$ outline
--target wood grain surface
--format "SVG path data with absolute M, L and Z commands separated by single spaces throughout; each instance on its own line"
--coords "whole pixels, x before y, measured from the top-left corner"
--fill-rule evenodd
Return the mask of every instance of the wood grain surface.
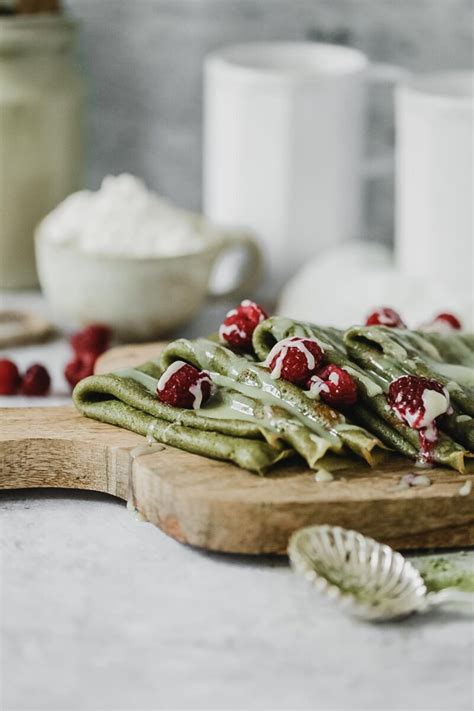
M 397 490 L 401 475 L 414 469 L 412 463 L 398 457 L 374 471 L 359 461 L 345 461 L 332 482 L 315 482 L 314 473 L 301 464 L 283 465 L 266 477 L 259 477 L 231 465 L 184 452 L 168 446 L 157 452 L 133 457 L 131 451 L 145 442 L 142 436 L 84 418 L 71 407 L 56 408 L 21 408 L 0 410 L 0 489 L 17 489 L 35 487 L 56 487 L 97 490 L 133 502 L 138 511 L 149 521 L 177 540 L 207 549 L 240 553 L 284 553 L 290 534 L 299 527 L 315 523 L 329 523 L 355 529 L 398 548 L 456 547 L 474 545 L 474 490 L 467 496 L 459 495 L 460 486 L 473 475 L 461 475 L 451 470 L 439 468 L 423 472 L 432 479 L 432 487 Z M 98 373 L 139 363 L 160 352 L 159 343 L 113 349 L 96 364 Z

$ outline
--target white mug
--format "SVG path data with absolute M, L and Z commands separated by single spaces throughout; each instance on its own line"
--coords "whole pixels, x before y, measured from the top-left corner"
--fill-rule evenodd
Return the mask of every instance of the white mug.
M 364 54 L 352 48 L 311 42 L 291 43 L 268 42 L 226 47 L 208 56 L 205 63 L 204 114 L 204 210 L 207 217 L 223 226 L 237 226 L 254 231 L 264 248 L 273 290 L 277 289 L 286 278 L 322 247 L 361 237 L 363 229 L 363 187 L 366 164 L 364 159 L 368 79 L 392 82 L 400 77 L 400 70 L 394 67 L 372 65 Z
M 399 87 L 396 94 L 396 126 L 397 130 L 396 153 L 396 255 L 399 269 L 410 276 L 458 280 L 472 290 L 474 275 L 473 269 L 474 129 L 474 72 L 467 71 L 416 76 Z

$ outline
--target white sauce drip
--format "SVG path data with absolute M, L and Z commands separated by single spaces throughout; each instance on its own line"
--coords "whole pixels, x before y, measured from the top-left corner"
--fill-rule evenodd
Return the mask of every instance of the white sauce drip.
M 310 386 L 309 390 L 305 391 L 306 396 L 311 399 L 320 399 L 320 392 L 329 392 L 329 386 L 322 379 L 315 375 L 311 378 L 310 382 Z
M 430 478 L 425 475 L 417 475 L 410 473 L 403 476 L 400 480 L 398 484 L 395 488 L 395 490 L 406 490 L 412 487 L 427 487 L 431 486 L 432 482 Z
M 135 498 L 133 488 L 133 461 L 140 456 L 152 454 L 166 449 L 163 444 L 155 442 L 154 431 L 158 422 L 154 421 L 149 424 L 145 438 L 146 438 L 146 442 L 135 447 L 130 450 L 130 456 L 132 461 L 130 465 L 129 474 L 129 494 L 126 506 L 128 510 L 132 512 L 136 520 L 143 522 L 147 522 L 146 517 L 135 507 Z
M 157 388 L 160 392 L 164 390 L 167 384 L 173 375 L 179 371 L 186 363 L 181 360 L 177 360 L 170 364 L 158 381 Z
M 150 446 L 154 444 L 155 440 L 154 434 L 157 423 L 158 422 L 154 421 L 152 422 L 151 422 L 147 429 L 146 438 L 147 442 Z
M 472 489 L 472 480 L 466 480 L 460 488 L 458 492 L 460 496 L 467 496 L 471 493 Z
M 135 507 L 131 499 L 130 498 L 127 502 L 126 506 L 127 510 L 131 512 L 136 520 L 140 522 L 147 522 L 147 520 L 145 516 Z
M 190 386 L 189 391 L 194 398 L 193 403 L 193 410 L 197 410 L 201 407 L 204 394 L 202 390 L 202 386 L 205 382 L 209 383 L 210 379 L 204 374 L 199 379 L 197 382 Z
M 159 451 L 163 451 L 165 449 L 164 445 L 156 442 L 152 444 L 147 443 L 134 447 L 130 452 L 130 456 L 135 459 L 141 456 L 150 454 L 155 453 Z
M 236 333 L 239 337 L 243 339 L 247 338 L 247 333 L 236 324 L 222 324 L 219 328 L 219 336 L 220 340 L 225 342 L 227 340 L 226 337 Z
M 344 366 L 344 370 L 350 374 L 354 379 L 361 382 L 365 386 L 366 392 L 369 397 L 373 397 L 383 393 L 382 387 L 371 379 L 371 378 L 355 369 L 349 366 Z
M 315 473 L 314 477 L 315 481 L 320 482 L 329 482 L 334 480 L 334 478 L 333 474 L 329 471 L 325 469 L 321 468 Z
M 423 427 L 427 428 L 425 435 L 429 440 L 428 433 L 428 428 L 438 416 L 447 412 L 448 412 L 450 405 L 450 399 L 448 391 L 443 387 L 443 394 L 431 389 L 425 389 L 422 395 L 422 399 L 425 412 L 422 418 L 419 422 L 418 427 Z

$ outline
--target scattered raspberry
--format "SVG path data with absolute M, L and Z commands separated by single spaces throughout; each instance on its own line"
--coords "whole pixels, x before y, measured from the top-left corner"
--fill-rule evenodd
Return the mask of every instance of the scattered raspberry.
M 108 326 L 100 324 L 92 324 L 72 335 L 70 342 L 74 352 L 78 355 L 85 353 L 94 353 L 99 356 L 109 348 L 111 337 L 111 330 Z
M 317 375 L 313 375 L 309 380 L 307 384 L 307 388 L 310 393 L 315 396 L 319 396 L 323 401 L 332 406 L 338 407 L 351 406 L 355 404 L 357 400 L 357 387 L 355 382 L 349 373 L 344 369 L 334 365 L 329 364 L 320 371 Z
M 21 383 L 21 378 L 17 367 L 14 362 L 8 359 L 0 359 L 0 395 L 12 395 L 16 393 Z
M 237 307 L 229 311 L 219 329 L 219 336 L 221 341 L 241 350 L 248 351 L 252 351 L 252 336 L 255 329 L 260 323 L 268 318 L 267 312 L 259 305 L 249 300 L 245 300 Z
M 43 396 L 47 394 L 50 388 L 51 382 L 50 376 L 46 368 L 40 364 L 34 364 L 28 368 L 22 379 L 20 387 L 20 394 L 28 396 Z
M 75 356 L 65 367 L 64 374 L 66 379 L 72 388 L 81 380 L 93 374 L 94 370 L 94 366 L 98 356 L 95 353 L 85 352 Z
M 159 379 L 156 393 L 158 398 L 163 402 L 174 407 L 193 409 L 198 409 L 209 399 L 213 392 L 213 384 L 208 371 L 199 371 L 197 368 L 182 361 L 176 361 L 169 366 Z
M 323 358 L 323 350 L 316 339 L 301 337 L 290 337 L 278 342 L 269 353 L 265 361 L 265 365 L 271 369 L 271 376 L 276 379 L 279 378 L 298 384 L 304 383 L 318 368 Z
M 424 327 L 424 330 L 431 331 L 445 332 L 449 332 L 458 330 L 462 330 L 462 324 L 458 318 L 454 314 L 450 313 L 440 313 L 435 317 L 431 323 Z
M 394 309 L 387 307 L 381 307 L 372 312 L 367 318 L 365 326 L 380 325 L 393 328 L 406 328 L 406 327 L 399 314 Z
M 414 429 L 428 428 L 438 416 L 450 411 L 450 400 L 448 391 L 437 380 L 410 375 L 406 375 L 394 380 L 390 385 L 388 395 L 388 403 L 401 419 Z

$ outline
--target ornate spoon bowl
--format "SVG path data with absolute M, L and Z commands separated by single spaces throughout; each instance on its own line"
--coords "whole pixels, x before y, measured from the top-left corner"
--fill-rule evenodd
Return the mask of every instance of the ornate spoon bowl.
M 350 614 L 366 620 L 380 621 L 403 617 L 415 612 L 424 612 L 436 605 L 459 603 L 468 604 L 474 612 L 474 594 L 450 588 L 434 593 L 429 593 L 419 571 L 398 552 L 358 532 L 328 525 L 317 525 L 301 529 L 294 533 L 289 542 L 288 553 L 293 569 L 313 584 L 317 590 L 324 593 L 337 602 Z

